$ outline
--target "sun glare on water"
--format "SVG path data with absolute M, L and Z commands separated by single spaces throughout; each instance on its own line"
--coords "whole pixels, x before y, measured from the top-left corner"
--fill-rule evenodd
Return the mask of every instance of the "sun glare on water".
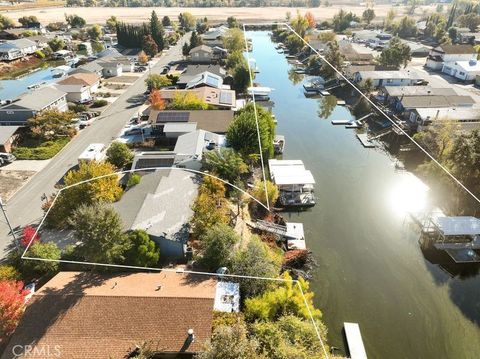
M 424 212 L 427 208 L 429 187 L 426 185 L 419 179 L 411 173 L 406 172 L 399 178 L 397 183 L 392 187 L 389 198 L 391 206 L 396 214 L 403 216 L 407 215 L 409 213 L 413 213 Z

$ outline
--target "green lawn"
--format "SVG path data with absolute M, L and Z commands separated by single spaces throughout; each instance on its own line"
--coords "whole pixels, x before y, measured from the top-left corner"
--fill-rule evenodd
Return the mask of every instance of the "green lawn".
M 70 140 L 70 138 L 59 138 L 59 139 L 48 141 L 42 142 L 37 140 L 31 139 L 26 139 L 18 146 L 14 148 L 13 153 L 18 159 L 25 160 L 43 160 L 51 158 L 59 152 Z

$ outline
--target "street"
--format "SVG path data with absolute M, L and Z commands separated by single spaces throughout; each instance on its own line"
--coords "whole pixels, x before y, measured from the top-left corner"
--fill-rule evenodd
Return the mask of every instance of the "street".
M 44 193 L 48 196 L 55 191 L 54 185 L 73 167 L 77 164 L 77 159 L 90 143 L 103 143 L 107 145 L 118 135 L 128 121 L 140 107 L 133 104 L 143 97 L 146 87 L 144 80 L 150 72 L 147 72 L 133 84 L 104 112 L 98 120 L 78 134 L 57 156 L 52 159 L 48 166 L 38 173 L 6 203 L 7 214 L 13 227 L 19 233 L 19 229 L 29 224 L 35 224 L 39 222 L 43 215 L 41 198 Z M 188 33 L 167 51 L 151 69 L 151 73 L 159 73 L 160 68 L 169 62 L 181 59 L 182 54 L 181 50 L 183 44 L 189 37 Z M 0 213 L 0 244 L 1 258 L 5 257 L 12 239 L 6 222 Z

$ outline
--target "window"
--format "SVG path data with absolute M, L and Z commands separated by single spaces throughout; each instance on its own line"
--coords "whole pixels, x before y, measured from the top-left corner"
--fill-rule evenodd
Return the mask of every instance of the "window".
M 459 71 L 459 74 L 460 76 L 464 76 L 465 74 L 465 73 L 461 71 L 460 73 Z

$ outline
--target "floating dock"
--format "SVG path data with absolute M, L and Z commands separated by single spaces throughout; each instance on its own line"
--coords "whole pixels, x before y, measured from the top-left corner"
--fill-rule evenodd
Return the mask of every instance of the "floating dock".
M 368 139 L 368 135 L 364 133 L 365 134 L 358 134 L 356 135 L 357 137 L 365 148 L 374 148 L 375 146 L 375 144 L 371 142 L 369 138 Z
M 353 120 L 351 119 L 349 120 L 343 119 L 339 120 L 331 120 L 331 123 L 334 125 L 347 125 L 352 124 Z
M 367 357 L 363 342 L 358 323 L 352 323 L 344 322 L 344 328 L 347 344 L 351 359 L 367 359 Z

